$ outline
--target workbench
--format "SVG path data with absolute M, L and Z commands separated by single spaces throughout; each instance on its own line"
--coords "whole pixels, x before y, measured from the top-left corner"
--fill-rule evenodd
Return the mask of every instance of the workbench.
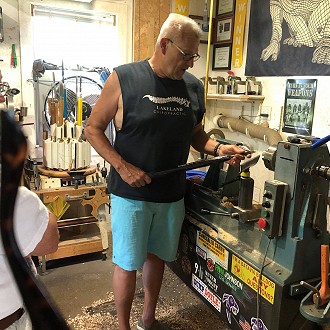
M 58 249 L 56 252 L 39 258 L 40 265 L 43 272 L 46 270 L 46 261 L 96 252 L 102 252 L 102 259 L 106 260 L 108 245 L 107 214 L 109 213 L 106 207 L 110 202 L 109 195 L 106 191 L 106 184 L 101 183 L 95 184 L 88 183 L 80 185 L 36 190 L 35 192 L 46 206 L 51 209 L 56 207 L 63 208 L 63 213 L 58 219 L 58 226 L 60 233 L 60 241 Z

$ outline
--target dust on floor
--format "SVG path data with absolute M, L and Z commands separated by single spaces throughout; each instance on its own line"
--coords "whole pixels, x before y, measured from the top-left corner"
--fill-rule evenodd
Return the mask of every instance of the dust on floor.
M 158 320 L 165 324 L 173 330 L 217 330 L 221 329 L 225 330 L 230 329 L 205 303 L 190 290 L 189 291 L 184 283 L 179 283 L 171 270 L 166 267 L 164 279 L 156 313 Z M 114 330 L 118 329 L 118 325 L 113 294 L 112 292 L 108 292 L 105 299 L 95 301 L 89 306 L 83 307 L 81 313 L 73 318 L 69 318 L 67 321 L 72 329 L 83 330 Z M 143 307 L 143 289 L 139 288 L 136 292 L 132 308 L 131 319 L 131 326 L 136 324 L 141 315 Z

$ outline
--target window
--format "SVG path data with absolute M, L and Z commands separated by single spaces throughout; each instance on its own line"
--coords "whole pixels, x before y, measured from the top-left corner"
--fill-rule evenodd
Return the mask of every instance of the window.
M 65 68 L 77 69 L 82 67 L 84 68 L 103 67 L 112 68 L 120 63 L 118 30 L 116 22 L 117 18 L 115 14 L 107 13 L 100 13 L 89 10 L 73 10 L 49 6 L 39 5 L 33 5 L 32 10 L 33 38 L 34 58 L 58 65 L 64 62 Z

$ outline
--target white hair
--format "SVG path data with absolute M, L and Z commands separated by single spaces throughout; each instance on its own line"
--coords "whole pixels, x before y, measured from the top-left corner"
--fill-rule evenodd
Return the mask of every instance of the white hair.
M 170 13 L 168 17 L 163 24 L 160 31 L 159 35 L 157 39 L 158 44 L 161 38 L 175 39 L 175 40 L 183 38 L 186 33 L 193 35 L 200 40 L 202 35 L 202 31 L 199 25 L 192 19 L 186 16 L 174 13 Z

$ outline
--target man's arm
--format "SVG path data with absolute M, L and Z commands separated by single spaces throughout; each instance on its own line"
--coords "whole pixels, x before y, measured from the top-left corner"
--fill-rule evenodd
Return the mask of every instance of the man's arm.
M 118 152 L 114 149 L 104 132 L 111 120 L 114 119 L 117 113 L 121 98 L 121 89 L 117 74 L 114 70 L 107 80 L 99 98 L 92 111 L 84 131 L 85 135 L 87 139 L 101 157 L 107 161 L 120 175 L 123 180 L 132 186 L 136 187 L 140 187 L 151 182 L 151 180 L 144 171 L 125 161 Z
M 204 153 L 214 156 L 214 152 L 215 148 L 218 144 L 218 142 L 209 137 L 204 130 L 201 124 L 195 126 L 193 132 L 192 141 L 191 145 L 198 151 Z M 235 157 L 228 161 L 229 164 L 235 166 L 239 165 L 239 162 L 245 158 L 244 155 L 246 152 L 246 150 L 235 145 L 228 145 L 222 144 L 217 150 L 217 155 L 234 155 Z

